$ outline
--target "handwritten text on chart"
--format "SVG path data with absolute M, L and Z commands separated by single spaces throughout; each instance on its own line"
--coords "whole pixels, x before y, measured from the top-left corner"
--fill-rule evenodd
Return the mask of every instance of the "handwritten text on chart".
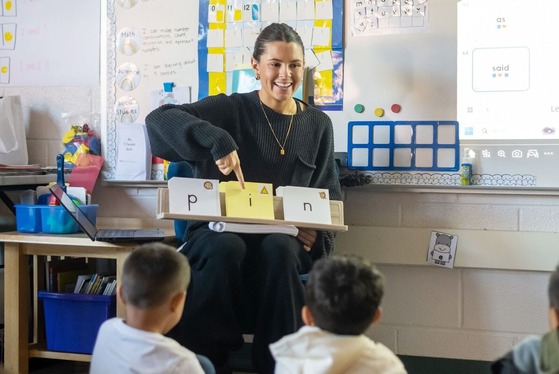
M 41 60 L 29 61 L 23 61 L 25 60 L 20 61 L 19 66 L 19 71 L 22 72 L 48 72 L 50 68 L 50 64 L 48 59 L 39 59 Z M 14 68 L 14 69 L 17 68 L 17 64 Z
M 182 69 L 186 68 L 188 65 L 192 65 L 196 66 L 197 60 L 195 59 L 188 60 L 184 60 L 167 63 L 156 64 L 150 65 L 151 64 L 146 64 L 143 66 L 142 79 L 149 80 L 150 76 L 172 76 L 180 74 Z
M 142 29 L 142 53 L 159 53 L 163 48 L 181 45 L 188 45 L 193 43 L 197 43 L 197 35 L 191 31 L 189 27 L 180 27 L 176 28 L 172 28 Z

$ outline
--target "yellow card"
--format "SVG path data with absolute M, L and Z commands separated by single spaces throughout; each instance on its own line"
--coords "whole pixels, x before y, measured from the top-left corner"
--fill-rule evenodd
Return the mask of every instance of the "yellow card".
M 274 219 L 273 194 L 272 184 L 268 183 L 245 182 L 245 189 L 242 189 L 238 181 L 220 182 L 220 191 L 225 191 L 225 196 L 226 216 L 233 217 L 263 219 Z

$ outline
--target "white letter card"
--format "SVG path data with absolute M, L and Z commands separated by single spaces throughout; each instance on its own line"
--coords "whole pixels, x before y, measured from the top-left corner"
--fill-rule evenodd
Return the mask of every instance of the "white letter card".
M 331 217 L 329 197 L 329 191 L 325 189 L 289 186 L 285 186 L 280 190 L 283 197 L 283 201 L 284 219 L 287 221 L 308 222 L 312 223 L 331 224 Z
M 206 216 L 221 216 L 220 198 L 219 191 L 219 180 L 173 177 L 168 181 L 169 195 L 169 212 L 176 214 L 184 214 Z

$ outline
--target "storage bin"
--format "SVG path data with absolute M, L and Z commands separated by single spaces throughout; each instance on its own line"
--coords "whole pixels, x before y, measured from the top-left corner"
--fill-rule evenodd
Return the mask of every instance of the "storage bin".
M 24 232 L 39 232 L 55 234 L 67 234 L 79 232 L 80 228 L 74 220 L 62 206 L 36 205 L 23 205 L 19 204 L 15 205 L 16 213 L 16 223 L 17 231 Z M 96 219 L 98 204 L 93 204 L 89 205 L 80 205 L 79 207 L 92 222 L 94 224 L 96 224 Z
M 43 301 L 47 349 L 53 351 L 88 354 L 92 354 L 99 327 L 104 321 L 116 315 L 116 295 L 109 296 L 103 295 L 73 294 L 55 293 L 39 291 L 38 298 Z
M 16 213 L 16 223 L 17 231 L 26 232 L 41 232 L 41 209 L 36 209 L 34 205 L 15 205 Z

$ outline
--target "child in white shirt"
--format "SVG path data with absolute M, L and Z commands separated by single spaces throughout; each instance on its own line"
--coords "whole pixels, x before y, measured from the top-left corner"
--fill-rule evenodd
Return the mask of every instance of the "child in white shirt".
M 190 268 L 186 258 L 170 246 L 160 243 L 149 243 L 138 247 L 126 259 L 123 266 L 121 284 L 118 289 L 118 296 L 126 306 L 126 319 L 113 318 L 104 322 L 101 326 L 94 347 L 90 369 L 90 373 L 96 374 L 117 373 L 204 373 L 201 362 L 212 364 L 202 355 L 201 360 L 192 352 L 174 340 L 164 336 L 169 330 L 177 324 L 182 314 L 186 297 L 186 292 L 190 279 Z
M 287 336 L 270 345 L 271 352 L 276 361 L 275 373 L 307 373 L 311 374 L 332 373 L 394 374 L 406 373 L 404 366 L 394 353 L 381 343 L 377 343 L 363 335 L 369 326 L 377 322 L 381 315 L 380 303 L 384 292 L 383 277 L 376 268 L 363 259 L 354 256 L 348 257 L 334 256 L 319 260 L 314 264 L 305 288 L 306 305 L 302 308 L 302 318 L 306 325 L 297 332 Z

